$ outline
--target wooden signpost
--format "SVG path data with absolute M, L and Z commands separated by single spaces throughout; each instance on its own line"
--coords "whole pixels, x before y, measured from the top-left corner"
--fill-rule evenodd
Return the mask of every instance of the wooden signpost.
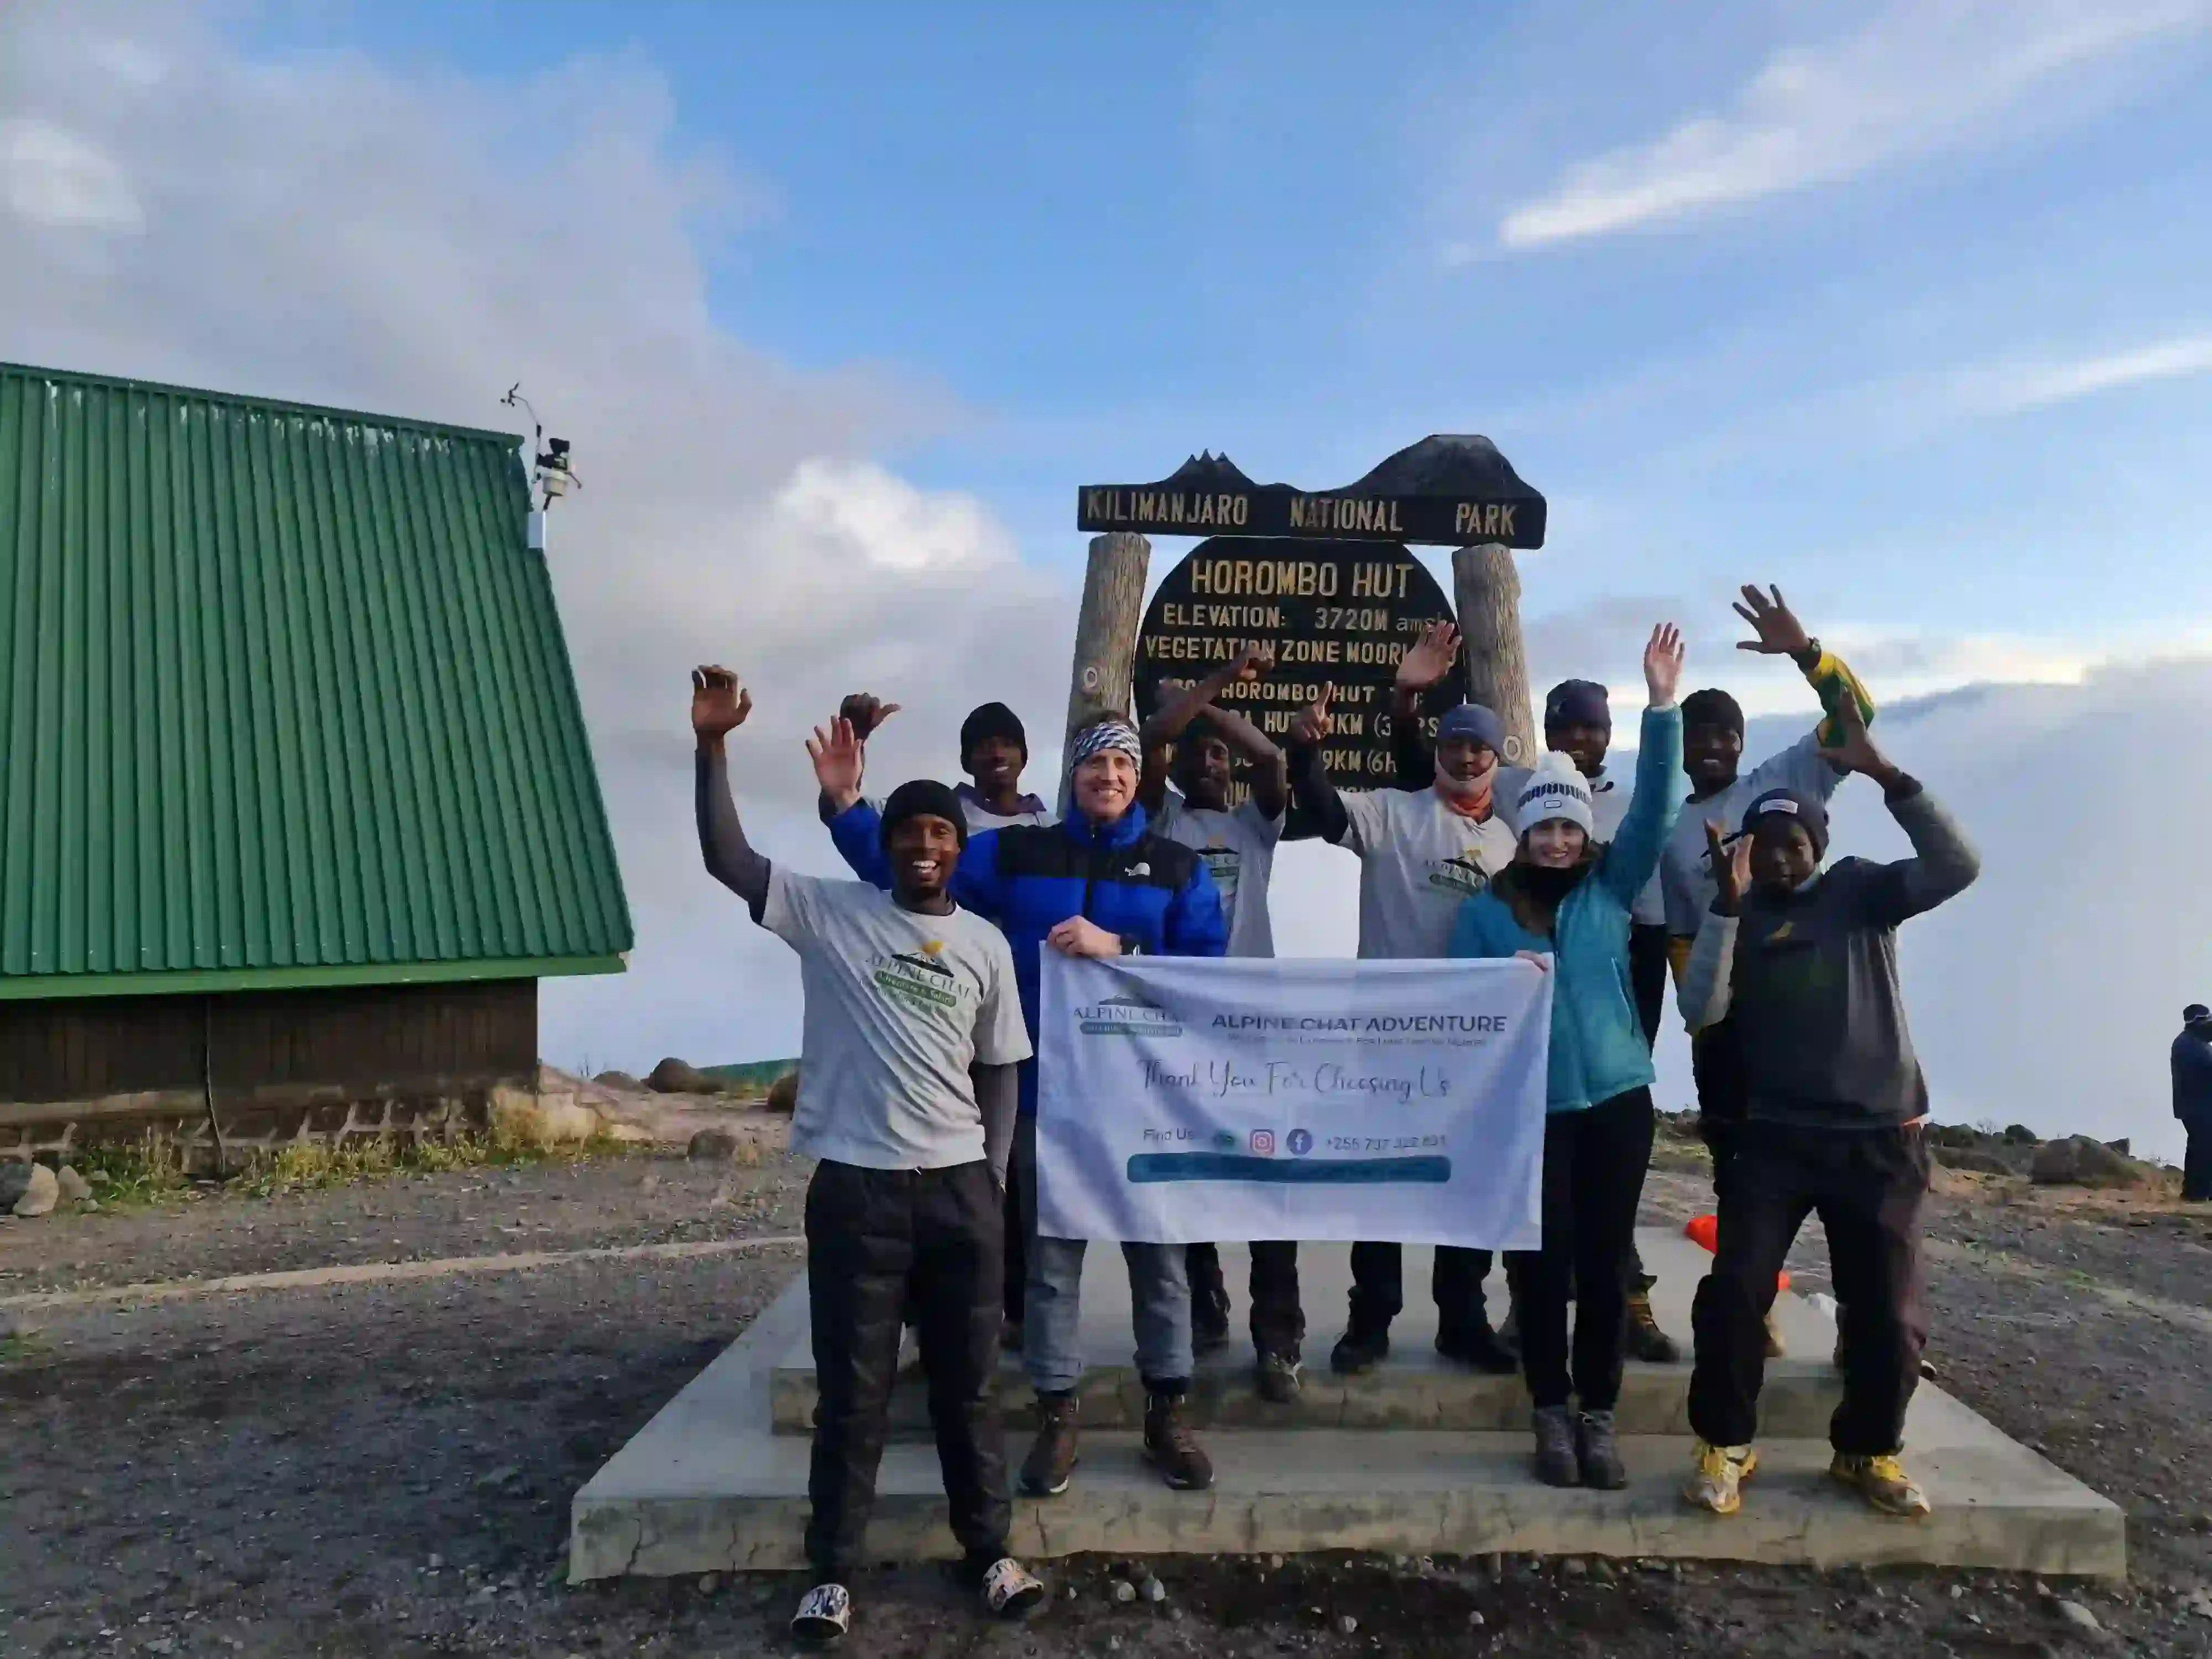
M 1352 485 L 1322 491 L 1255 483 L 1224 456 L 1200 455 L 1158 483 L 1085 485 L 1079 491 L 1079 528 L 1105 532 L 1091 540 L 1071 677 L 1068 732 L 1099 711 L 1152 713 L 1163 681 L 1196 679 L 1255 640 L 1276 646 L 1279 672 L 1240 708 L 1279 739 L 1296 709 L 1327 682 L 1337 685 L 1338 739 L 1328 763 L 1346 784 L 1386 787 L 1389 781 L 1388 696 L 1399 657 L 1428 622 L 1452 619 L 1453 607 L 1407 544 L 1451 545 L 1468 697 L 1498 711 L 1508 731 L 1508 763 L 1530 764 L 1536 749 L 1511 550 L 1543 545 L 1547 506 L 1486 437 L 1437 435 L 1401 450 Z M 1144 604 L 1151 532 L 1208 538 L 1168 575 L 1147 611 Z M 1459 697 L 1448 684 L 1432 693 L 1423 713 L 1431 723 Z

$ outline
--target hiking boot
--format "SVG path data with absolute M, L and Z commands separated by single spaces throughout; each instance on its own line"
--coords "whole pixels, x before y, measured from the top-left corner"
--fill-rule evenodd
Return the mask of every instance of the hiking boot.
M 849 1628 L 851 1601 L 847 1588 L 833 1582 L 817 1584 L 807 1591 L 789 1625 L 794 1639 L 811 1646 L 823 1646 L 842 1638 Z
M 1628 1357 L 1640 1362 L 1661 1364 L 1678 1364 L 1683 1357 L 1679 1345 L 1657 1325 L 1647 1289 L 1632 1291 L 1627 1298 L 1627 1317 L 1625 1347 Z
M 1194 1310 L 1193 1326 L 1193 1350 L 1194 1357 L 1202 1357 L 1220 1352 L 1229 1345 L 1231 1340 L 1229 1328 L 1225 1319 L 1217 1323 L 1210 1317 L 1200 1316 Z
M 1614 1412 L 1609 1410 L 1581 1412 L 1577 1425 L 1576 1454 L 1583 1486 L 1601 1490 L 1615 1491 L 1626 1487 L 1627 1476 L 1617 1449 Z
M 1683 1497 L 1692 1505 L 1723 1517 L 1736 1514 L 1741 1506 L 1741 1485 L 1754 1472 L 1759 1459 L 1752 1446 L 1718 1447 L 1699 1439 L 1694 1444 L 1692 1477 L 1684 1489 Z
M 1569 1488 L 1581 1484 L 1581 1467 L 1577 1453 L 1573 1414 L 1569 1406 L 1535 1408 L 1532 1416 L 1535 1443 L 1534 1466 L 1538 1479 L 1548 1486 Z
M 1435 1344 L 1437 1353 L 1447 1359 L 1493 1375 L 1512 1375 L 1519 1370 L 1518 1353 L 1490 1326 L 1486 1319 L 1478 1316 L 1471 1324 L 1440 1329 Z
M 1078 1460 L 1079 1401 L 1073 1393 L 1039 1395 L 1037 1401 L 1040 1429 L 1021 1469 L 1021 1490 L 1029 1496 L 1058 1496 L 1066 1490 Z
M 1047 1592 L 1044 1583 L 1009 1556 L 991 1563 L 981 1577 L 981 1592 L 987 1610 L 993 1617 L 1011 1621 L 1025 1619 L 1044 1601 Z
M 1302 1387 L 1300 1359 L 1295 1353 L 1263 1352 L 1258 1357 L 1255 1381 L 1257 1390 L 1262 1399 L 1272 1404 L 1283 1405 L 1293 1402 L 1299 1397 Z
M 1358 1375 L 1371 1370 L 1387 1357 L 1390 1347 L 1388 1324 L 1367 1328 L 1355 1322 L 1335 1345 L 1331 1356 L 1331 1370 L 1341 1375 Z
M 1146 1456 L 1160 1469 L 1167 1485 L 1176 1490 L 1202 1490 L 1212 1486 L 1214 1474 L 1209 1459 L 1191 1434 L 1182 1418 L 1183 1400 L 1180 1395 L 1147 1394 L 1142 1443 Z
M 1771 1360 L 1787 1357 L 1787 1348 L 1776 1322 L 1774 1314 L 1771 1308 L 1765 1320 L 1765 1357 Z
M 1929 1516 L 1933 1507 L 1924 1492 L 1903 1468 L 1897 1455 L 1854 1455 L 1837 1453 L 1831 1465 L 1830 1477 L 1860 1494 L 1876 1511 L 1895 1516 L 1915 1519 Z

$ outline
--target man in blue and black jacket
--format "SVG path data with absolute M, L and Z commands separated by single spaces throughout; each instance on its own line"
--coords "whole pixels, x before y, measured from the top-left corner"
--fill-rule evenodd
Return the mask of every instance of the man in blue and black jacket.
M 1116 715 L 1081 728 L 1071 741 L 1070 809 L 1058 824 L 1010 826 L 972 837 L 951 887 L 952 899 L 994 921 L 1009 937 L 1025 1020 L 1035 1042 L 1042 946 L 1083 957 L 1143 954 L 1222 957 L 1228 936 L 1218 890 L 1198 854 L 1151 831 L 1136 793 L 1142 757 L 1137 730 Z M 1021 1472 L 1023 1489 L 1040 1497 L 1066 1491 L 1077 1460 L 1079 1290 L 1085 1242 L 1037 1236 L 1035 1202 L 1036 1080 L 1034 1060 L 1022 1066 L 1016 1157 L 1030 1238 L 1023 1357 L 1039 1404 L 1040 1431 Z M 1212 1468 L 1183 1420 L 1182 1407 L 1194 1365 L 1189 1290 L 1182 1245 L 1123 1243 L 1132 1294 L 1139 1367 L 1146 1389 L 1143 1449 L 1173 1488 L 1209 1487 Z M 876 811 L 860 798 L 861 749 L 849 722 L 840 719 L 811 744 L 829 826 L 841 854 L 861 878 L 888 887 L 890 879 Z

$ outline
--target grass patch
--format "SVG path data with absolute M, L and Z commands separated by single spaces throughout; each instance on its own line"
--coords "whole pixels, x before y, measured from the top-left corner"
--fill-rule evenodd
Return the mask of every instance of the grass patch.
M 40 1334 L 35 1331 L 14 1333 L 0 1337 L 0 1365 L 25 1362 L 39 1357 L 46 1352 L 46 1345 Z
M 626 1144 L 602 1135 L 584 1141 L 548 1142 L 532 1134 L 528 1123 L 503 1122 L 490 1131 L 469 1131 L 448 1139 L 358 1135 L 337 1145 L 314 1141 L 295 1142 L 272 1152 L 255 1152 L 220 1185 L 223 1194 L 265 1199 L 292 1192 L 320 1190 L 369 1181 L 462 1170 L 582 1163 L 627 1152 Z M 137 1208 L 175 1200 L 196 1190 L 171 1141 L 151 1134 L 142 1141 L 83 1148 L 71 1158 L 104 1208 Z

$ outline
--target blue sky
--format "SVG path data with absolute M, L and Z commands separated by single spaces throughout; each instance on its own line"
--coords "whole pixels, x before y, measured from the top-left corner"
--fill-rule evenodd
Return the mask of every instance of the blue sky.
M 1532 608 L 1570 608 L 1599 588 L 1705 594 L 1744 573 L 1777 576 L 1824 614 L 1874 628 L 2108 647 L 2166 623 L 2205 562 L 2212 282 L 2212 130 L 2205 7 L 2152 0 L 2111 6 L 1605 8 L 693 6 L 326 6 L 253 17 L 246 37 L 264 51 L 352 47 L 407 69 L 519 82 L 584 58 L 645 67 L 665 82 L 671 150 L 722 174 L 720 206 L 701 220 L 715 316 L 753 345 L 809 370 L 868 363 L 944 394 L 959 416 L 890 459 L 916 482 L 979 494 L 1040 562 L 1079 557 L 1068 503 L 1079 479 L 1158 476 L 1193 447 L 1225 447 L 1256 477 L 1339 483 L 1428 430 L 1484 430 L 1555 501 L 1553 547 L 1527 563 Z M 1630 190 L 1707 189 L 1731 200 L 1575 231 L 1574 180 L 1607 157 Z

